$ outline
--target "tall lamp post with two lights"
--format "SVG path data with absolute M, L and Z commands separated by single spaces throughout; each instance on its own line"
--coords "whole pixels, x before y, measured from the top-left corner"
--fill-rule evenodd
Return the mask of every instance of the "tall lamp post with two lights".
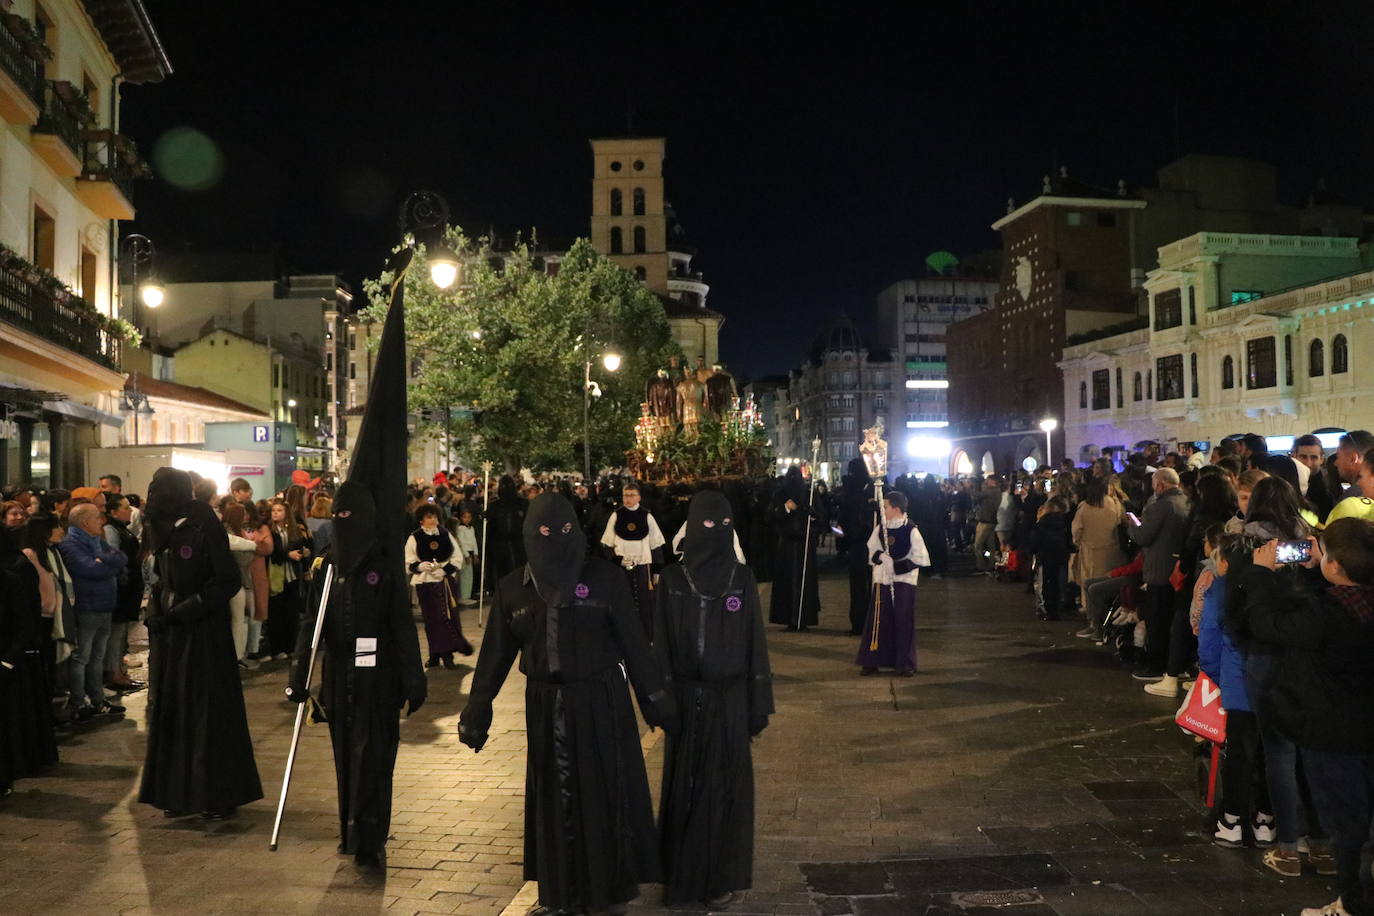
M 582 343 L 586 351 L 584 361 L 584 383 L 583 387 L 584 399 L 584 482 L 590 486 L 591 480 L 590 431 L 589 418 L 591 399 L 594 395 L 599 397 L 601 393 L 600 387 L 591 378 L 591 367 L 593 358 L 590 343 L 590 327 L 582 338 Z M 620 368 L 622 357 L 613 350 L 608 350 L 602 357 L 602 365 L 609 372 L 616 372 Z

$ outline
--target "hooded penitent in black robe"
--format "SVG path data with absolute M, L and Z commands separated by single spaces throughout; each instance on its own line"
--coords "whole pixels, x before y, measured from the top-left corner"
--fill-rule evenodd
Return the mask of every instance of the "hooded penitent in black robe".
M 751 886 L 753 847 L 754 793 L 750 738 L 763 730 L 773 709 L 770 668 L 756 583 L 750 568 L 736 562 L 732 540 L 734 529 L 731 506 L 720 492 L 702 491 L 691 501 L 683 562 L 665 568 L 659 587 L 654 650 L 661 667 L 669 673 L 680 716 L 680 728 L 667 736 L 661 793 L 660 838 L 665 877 L 665 903 L 670 905 L 710 900 Z
M 41 768 L 58 760 L 51 703 L 52 688 L 42 656 L 44 645 L 41 626 L 41 603 L 37 573 L 20 549 L 18 539 L 23 529 L 11 531 L 0 530 L 0 795 L 16 780 L 37 773 Z M 50 642 L 46 651 L 52 651 Z
M 821 527 L 812 519 L 808 539 L 809 492 L 798 468 L 789 468 L 779 491 L 775 494 L 770 512 L 778 535 L 778 545 L 774 560 L 774 576 L 770 602 L 770 622 L 797 629 L 799 613 L 801 629 L 817 624 L 820 607 L 815 553 Z M 797 508 L 789 511 L 785 505 L 790 499 Z
M 192 499 L 192 483 L 186 472 L 165 467 L 158 470 L 149 486 L 145 531 L 151 536 L 155 574 L 147 620 L 150 637 L 146 757 L 138 801 L 172 812 L 225 812 L 263 797 L 248 726 L 239 671 L 232 637 L 229 601 L 241 587 L 239 568 L 230 551 L 226 532 L 207 504 Z
M 523 522 L 530 503 L 520 495 L 513 477 L 505 475 L 499 479 L 496 499 L 488 507 L 485 519 L 487 540 L 486 545 L 487 579 L 489 583 L 499 580 L 513 570 L 522 567 L 526 561 L 522 536 Z
M 386 843 L 390 825 L 393 774 L 400 736 L 398 712 L 408 700 L 410 713 L 424 704 L 427 686 L 402 563 L 382 549 L 377 538 L 376 509 L 369 489 L 352 479 L 341 485 L 333 504 L 333 543 L 315 571 L 293 661 L 288 696 L 295 701 L 307 699 L 305 677 L 323 585 L 331 566 L 334 572 L 322 632 L 323 671 L 319 698 L 327 716 L 335 761 L 341 841 L 339 851 L 354 855 L 360 862 L 372 864 Z
M 545 493 L 532 501 L 524 528 L 528 565 L 498 583 L 469 698 L 459 726 L 460 741 L 479 751 L 485 745 L 492 720 L 492 703 L 518 654 L 526 683 L 527 755 L 524 876 L 539 883 L 539 903 L 549 907 L 598 911 L 638 896 L 638 883 L 659 880 L 652 809 L 635 716 L 626 683 L 626 670 L 646 719 L 670 729 L 676 726 L 672 696 L 664 686 L 621 570 L 601 558 L 585 559 L 586 541 L 566 498 Z
M 750 530 L 746 556 L 758 583 L 772 582 L 777 538 L 770 509 L 773 492 L 772 478 L 757 483 L 752 488 L 749 495 L 750 508 L 747 514 Z
M 847 474 L 844 479 L 840 511 L 840 526 L 843 531 L 849 583 L 849 618 L 851 635 L 860 635 L 869 611 L 872 575 L 866 544 L 877 520 L 877 508 L 873 498 L 873 487 L 863 458 L 854 458 L 849 462 Z

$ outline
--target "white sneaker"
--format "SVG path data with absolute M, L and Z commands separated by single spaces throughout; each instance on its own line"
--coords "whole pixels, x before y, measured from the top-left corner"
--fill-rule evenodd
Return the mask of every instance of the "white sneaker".
M 1275 822 L 1273 816 L 1259 813 L 1251 829 L 1256 847 L 1266 847 L 1274 844 L 1276 837 Z
M 1152 695 L 1169 698 L 1177 698 L 1179 690 L 1177 677 L 1165 675 L 1158 681 L 1144 685 L 1144 691 Z
M 1123 626 L 1130 621 L 1130 612 L 1124 608 L 1119 608 L 1114 614 L 1111 621 L 1112 625 L 1119 626 Z
M 1344 907 L 1341 898 L 1337 898 L 1335 901 L 1322 907 L 1314 908 L 1304 908 L 1301 912 L 1300 916 L 1352 916 Z
M 1213 836 L 1213 841 L 1216 845 L 1228 848 L 1243 848 L 1243 830 L 1238 818 L 1232 821 L 1230 815 L 1224 815 L 1217 823 L 1217 827 Z
M 1074 634 L 1076 637 L 1084 639 L 1095 638 L 1097 634 L 1095 630 L 1092 626 L 1088 626 Z

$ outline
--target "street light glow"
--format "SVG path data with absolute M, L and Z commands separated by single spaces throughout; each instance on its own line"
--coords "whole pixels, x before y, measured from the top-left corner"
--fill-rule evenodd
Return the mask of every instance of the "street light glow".
M 139 292 L 144 305 L 150 308 L 158 308 L 165 300 L 165 289 L 160 285 L 154 282 L 144 283 Z
M 459 263 L 457 257 L 449 247 L 441 243 L 428 253 L 428 259 L 431 279 L 435 286 L 441 289 L 448 289 L 456 280 L 459 269 Z
M 907 452 L 910 457 L 917 458 L 940 458 L 947 457 L 951 450 L 951 441 L 945 438 L 929 435 L 913 435 L 907 439 Z
M 1039 428 L 1047 433 L 1054 431 L 1058 426 L 1058 422 L 1056 418 L 1048 417 L 1041 420 L 1039 424 Z
M 622 359 L 618 353 L 613 352 L 609 352 L 603 356 L 603 365 L 607 371 L 613 372 L 617 371 L 620 367 Z
M 288 407 L 293 408 L 297 407 L 297 401 L 293 398 L 294 399 L 289 399 L 287 403 Z

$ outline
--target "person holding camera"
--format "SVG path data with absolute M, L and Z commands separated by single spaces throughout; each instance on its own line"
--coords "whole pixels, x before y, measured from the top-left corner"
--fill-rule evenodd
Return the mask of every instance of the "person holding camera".
M 1299 747 L 1317 811 L 1332 833 L 1339 898 L 1327 906 L 1302 910 L 1304 916 L 1359 916 L 1374 912 L 1374 884 L 1367 847 L 1374 818 L 1374 668 L 1369 661 L 1374 655 L 1374 524 L 1356 518 L 1334 521 L 1319 538 L 1291 541 L 1270 540 L 1252 550 L 1252 566 L 1244 573 L 1249 627 L 1255 637 L 1284 647 L 1283 662 L 1264 692 L 1272 726 Z M 1295 568 L 1288 576 L 1279 572 L 1285 565 Z

